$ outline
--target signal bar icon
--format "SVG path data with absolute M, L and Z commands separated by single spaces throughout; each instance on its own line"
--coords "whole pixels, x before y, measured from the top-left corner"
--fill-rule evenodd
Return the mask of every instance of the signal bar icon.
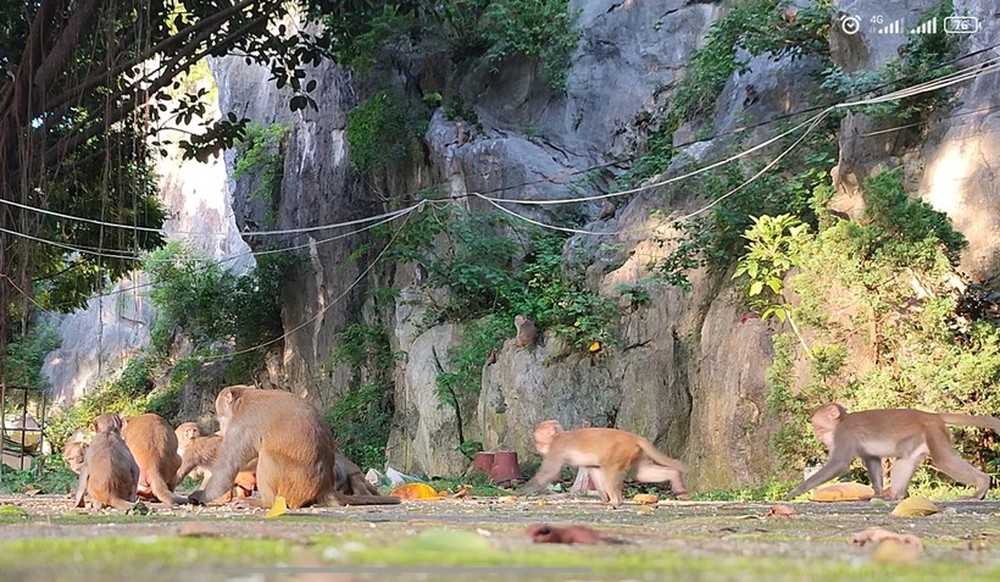
M 910 34 L 933 34 L 937 33 L 937 19 L 938 18 L 934 17 L 929 20 L 914 28 L 909 31 Z
M 875 34 L 901 34 L 903 29 L 902 19 L 897 19 L 891 23 L 877 30 Z

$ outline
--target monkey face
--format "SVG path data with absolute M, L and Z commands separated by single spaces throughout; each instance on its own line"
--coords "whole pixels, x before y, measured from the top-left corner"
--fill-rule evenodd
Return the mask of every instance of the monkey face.
M 84 463 L 84 458 L 88 445 L 84 442 L 75 441 L 67 444 L 63 454 L 63 458 L 69 468 L 76 473 L 79 474 Z

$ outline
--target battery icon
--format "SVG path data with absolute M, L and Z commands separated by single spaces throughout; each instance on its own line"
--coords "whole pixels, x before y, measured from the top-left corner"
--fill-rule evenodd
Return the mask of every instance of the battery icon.
M 944 18 L 944 32 L 950 34 L 970 34 L 979 31 L 979 18 L 971 16 L 953 16 Z

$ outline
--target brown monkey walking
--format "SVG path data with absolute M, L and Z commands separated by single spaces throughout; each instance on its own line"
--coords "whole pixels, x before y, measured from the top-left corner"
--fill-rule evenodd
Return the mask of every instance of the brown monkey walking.
M 177 453 L 177 440 L 175 432 L 163 418 L 153 412 L 126 419 L 122 433 L 124 440 L 140 469 L 139 486 L 139 495 L 145 497 L 154 497 L 167 504 L 187 503 L 187 499 L 173 492 L 177 484 L 176 476 L 182 460 Z
M 789 498 L 793 498 L 822 484 L 845 472 L 854 458 L 860 457 L 870 477 L 875 495 L 899 500 L 906 496 L 909 483 L 917 467 L 929 455 L 934 466 L 957 481 L 976 487 L 975 499 L 983 499 L 990 486 L 990 477 L 960 457 L 952 447 L 946 424 L 973 426 L 1000 431 L 1000 419 L 989 416 L 977 416 L 949 413 L 934 414 L 913 409 L 878 409 L 849 413 L 838 403 L 827 403 L 816 409 L 811 419 L 815 435 L 829 450 L 829 459 L 818 471 L 789 493 Z M 883 493 L 882 458 L 895 458 L 891 475 L 892 484 L 888 492 Z
M 589 468 L 590 476 L 605 502 L 616 508 L 623 503 L 622 490 L 625 471 L 632 469 L 638 480 L 645 482 L 670 481 L 674 494 L 681 499 L 689 499 L 690 495 L 683 484 L 681 475 L 684 469 L 682 463 L 665 455 L 653 446 L 647 439 L 626 431 L 608 428 L 585 428 L 565 432 L 556 420 L 548 420 L 539 424 L 534 431 L 535 445 L 545 459 L 537 474 L 520 489 L 520 493 L 538 492 L 556 478 L 564 465 Z
M 80 474 L 78 487 L 74 502 L 74 507 L 83 507 L 85 495 L 89 492 L 91 497 L 96 501 L 99 509 L 108 506 L 123 510 L 131 508 L 136 499 L 137 485 L 139 477 L 139 468 L 120 434 L 122 419 L 116 414 L 102 414 L 95 420 L 93 426 L 97 433 L 85 450 L 83 461 L 80 467 Z
M 394 504 L 401 502 L 398 497 L 378 496 L 348 496 L 336 491 L 335 446 L 329 429 L 314 406 L 294 394 L 277 390 L 262 390 L 244 386 L 231 386 L 223 389 L 216 398 L 216 412 L 223 431 L 223 439 L 210 480 L 190 496 L 192 502 L 201 504 L 219 497 L 231 486 L 239 469 L 256 456 L 257 460 L 256 480 L 263 506 L 271 506 L 277 496 L 282 496 L 291 509 L 313 504 L 353 505 Z

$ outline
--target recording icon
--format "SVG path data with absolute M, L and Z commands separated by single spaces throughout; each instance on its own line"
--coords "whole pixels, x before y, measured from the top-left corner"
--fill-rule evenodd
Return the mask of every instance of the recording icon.
M 953 16 L 944 18 L 944 32 L 950 34 L 970 34 L 979 31 L 979 18 L 971 16 L 963 16 L 961 17 Z

